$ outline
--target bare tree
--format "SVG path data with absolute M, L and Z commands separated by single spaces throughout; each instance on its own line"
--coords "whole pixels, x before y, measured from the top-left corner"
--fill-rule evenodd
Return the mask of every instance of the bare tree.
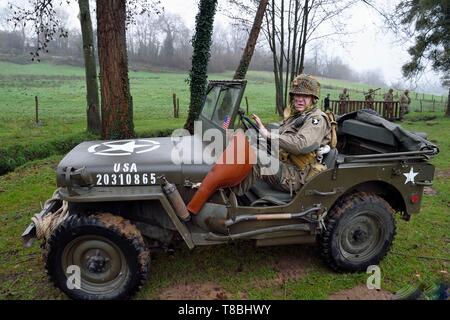
M 355 0 L 270 0 L 266 11 L 262 30 L 269 48 L 272 53 L 272 60 L 275 83 L 276 99 L 276 111 L 281 115 L 288 102 L 288 87 L 294 76 L 302 72 L 305 68 L 305 58 L 308 44 L 319 39 L 330 37 L 338 37 L 346 33 L 345 28 L 345 23 L 340 19 L 344 11 L 356 2 Z M 256 0 L 228 0 L 234 7 L 236 13 L 229 14 L 237 23 L 244 24 L 249 22 L 242 14 L 249 15 L 255 11 L 255 7 L 260 3 Z M 326 24 L 333 27 L 334 31 L 328 32 L 322 27 Z
M 255 17 L 254 21 L 246 46 L 244 50 L 238 67 L 235 72 L 234 79 L 244 79 L 251 61 L 254 52 L 261 28 L 264 16 L 265 11 L 269 0 L 261 0 L 258 7 Z
M 80 13 L 79 16 L 81 26 L 83 41 L 83 48 L 85 69 L 86 87 L 87 92 L 86 96 L 87 100 L 87 127 L 88 131 L 97 134 L 101 133 L 101 123 L 100 114 L 97 75 L 96 59 L 94 45 L 94 38 L 91 18 L 89 4 L 89 0 L 78 0 Z
M 157 8 L 158 1 L 148 1 L 130 0 L 126 2 L 121 0 L 96 0 L 98 49 L 100 69 L 102 124 L 102 139 L 111 139 L 129 138 L 134 136 L 132 99 L 130 93 L 128 73 L 128 62 L 126 44 L 126 24 L 132 24 L 137 11 L 142 14 Z M 31 22 L 37 32 L 37 43 L 36 50 L 32 52 L 33 58 L 38 57 L 41 51 L 48 51 L 48 45 L 56 36 L 67 37 L 67 32 L 58 16 L 52 0 L 29 0 L 29 8 L 23 8 L 10 4 L 14 11 L 11 21 L 15 24 Z

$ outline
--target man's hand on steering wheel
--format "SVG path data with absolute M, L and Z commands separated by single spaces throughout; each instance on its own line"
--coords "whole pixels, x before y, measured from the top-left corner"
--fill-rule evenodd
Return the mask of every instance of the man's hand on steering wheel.
M 271 149 L 270 134 L 269 132 L 263 124 L 261 120 L 257 115 L 253 114 L 252 117 L 255 121 L 255 122 L 245 115 L 245 113 L 243 110 L 239 110 L 239 115 L 241 119 L 241 121 L 246 130 L 249 130 L 246 132 L 251 132 L 250 127 L 254 129 L 256 134 L 256 142 L 259 147 L 260 139 L 261 138 L 268 139 L 266 144 L 265 144 L 267 152 L 271 155 Z
M 270 134 L 266 127 L 263 124 L 261 120 L 256 114 L 252 114 L 252 118 L 256 121 L 256 125 L 257 125 L 259 129 L 259 133 L 265 138 L 271 137 L 270 136 Z

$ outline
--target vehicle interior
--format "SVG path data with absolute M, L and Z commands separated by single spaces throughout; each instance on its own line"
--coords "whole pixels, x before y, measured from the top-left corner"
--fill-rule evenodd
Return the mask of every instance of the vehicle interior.
M 427 144 L 426 135 L 422 133 L 407 133 L 397 125 L 383 119 L 372 110 L 364 110 L 346 114 L 337 118 L 337 147 L 324 154 L 322 162 L 328 169 L 333 168 L 347 156 L 355 156 L 389 154 L 415 150 L 421 150 L 415 146 Z M 240 127 L 247 130 L 252 129 L 258 131 L 258 127 L 253 120 L 248 117 L 243 110 L 239 108 L 246 82 L 212 82 L 208 89 L 203 110 L 200 117 L 206 124 L 204 128 L 216 127 L 222 129 Z M 288 204 L 296 194 L 275 189 L 263 180 L 258 180 L 244 196 L 238 198 L 239 204 L 249 206 L 268 206 Z M 369 114 L 377 116 L 374 121 L 366 121 Z M 231 123 L 225 124 L 229 116 Z M 409 146 L 405 147 L 408 139 L 410 140 Z M 278 125 L 272 123 L 268 128 Z
M 355 112 L 353 115 L 346 115 L 338 120 L 337 135 L 338 133 L 338 143 L 336 149 L 331 149 L 328 153 L 324 155 L 322 163 L 329 169 L 334 168 L 338 162 L 342 162 L 343 156 L 354 155 L 368 155 L 385 154 L 406 151 L 398 138 L 394 135 L 393 131 L 383 126 L 370 123 L 357 119 Z M 258 180 L 246 194 L 245 196 L 239 199 L 243 204 L 253 206 L 261 206 L 284 205 L 289 203 L 296 195 L 275 189 L 263 180 Z M 423 139 L 426 139 L 426 134 L 422 133 L 413 133 Z

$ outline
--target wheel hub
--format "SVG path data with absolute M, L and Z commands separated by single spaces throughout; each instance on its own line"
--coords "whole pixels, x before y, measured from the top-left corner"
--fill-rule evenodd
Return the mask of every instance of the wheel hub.
M 62 259 L 64 271 L 68 266 L 73 265 L 81 266 L 81 285 L 84 291 L 93 294 L 105 294 L 114 290 L 120 287 L 128 277 L 129 270 L 122 252 L 113 242 L 101 236 L 93 235 L 85 235 L 77 238 L 71 241 L 66 247 L 63 253 Z
M 353 237 L 353 239 L 357 244 L 361 244 L 367 241 L 369 237 L 367 231 L 363 230 L 360 228 L 358 228 L 352 233 Z
M 97 252 L 97 254 L 93 256 L 88 256 L 86 262 L 86 268 L 89 272 L 94 273 L 105 273 L 107 270 L 107 265 L 110 260 L 109 258 L 105 257 L 103 253 Z
M 355 261 L 368 259 L 369 257 L 377 252 L 379 245 L 381 245 L 383 237 L 384 229 L 379 220 L 370 212 L 361 212 L 361 213 L 349 221 L 343 229 L 340 238 L 340 249 L 343 255 L 348 259 Z

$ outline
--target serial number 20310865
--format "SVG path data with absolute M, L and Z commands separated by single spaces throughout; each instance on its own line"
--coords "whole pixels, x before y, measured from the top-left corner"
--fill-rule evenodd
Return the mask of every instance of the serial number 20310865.
M 119 173 L 115 174 L 96 174 L 96 186 L 112 186 L 135 185 L 152 185 L 156 184 L 156 173 Z

